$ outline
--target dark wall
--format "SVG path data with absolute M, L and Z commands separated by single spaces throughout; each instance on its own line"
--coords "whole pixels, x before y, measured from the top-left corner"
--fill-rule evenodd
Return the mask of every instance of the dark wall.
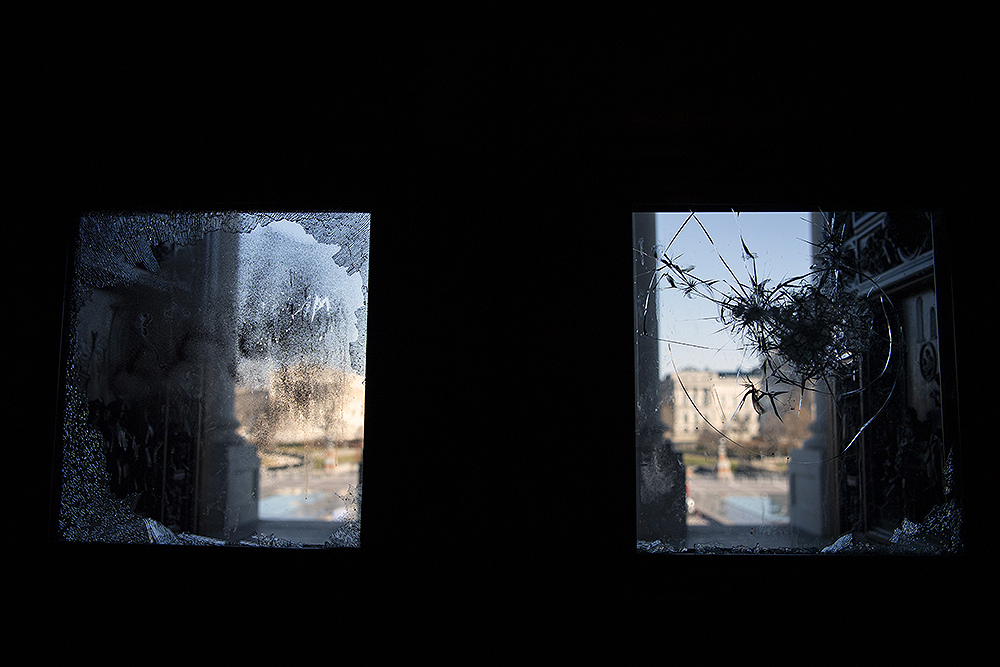
M 915 76 L 897 87 L 880 75 L 859 91 L 830 69 L 769 77 L 675 58 L 665 48 L 580 50 L 580 57 L 547 57 L 562 49 L 467 39 L 419 59 L 368 43 L 318 68 L 272 68 L 260 60 L 223 55 L 226 77 L 157 60 L 151 70 L 124 59 L 103 59 L 52 101 L 56 108 L 43 126 L 62 148 L 48 181 L 55 196 L 41 203 L 64 245 L 76 213 L 91 208 L 340 208 L 372 211 L 364 529 L 362 553 L 346 556 L 359 575 L 352 589 L 376 595 L 380 576 L 399 590 L 428 594 L 464 581 L 499 591 L 495 575 L 530 598 L 556 579 L 569 591 L 592 586 L 601 599 L 675 577 L 634 558 L 633 445 L 630 214 L 634 207 L 677 205 L 826 210 L 941 207 L 953 204 L 948 112 L 932 77 Z M 41 258 L 51 279 L 37 292 L 44 319 L 40 341 L 56 350 L 63 255 L 55 250 Z M 53 396 L 58 355 L 45 352 L 39 395 Z M 436 451 L 434 479 L 428 483 L 425 442 Z M 200 571 L 216 571 L 221 556 L 181 556 L 209 560 Z M 853 105 L 865 93 L 879 93 L 877 105 Z M 700 575 L 715 569 L 700 562 L 687 566 Z M 288 554 L 276 554 L 269 563 L 290 564 Z M 54 563 L 77 557 L 60 550 Z

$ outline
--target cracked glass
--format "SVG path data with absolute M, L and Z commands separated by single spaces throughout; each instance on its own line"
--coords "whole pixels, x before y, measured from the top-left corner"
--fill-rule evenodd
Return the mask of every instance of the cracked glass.
M 933 231 L 942 216 L 927 212 L 689 212 L 633 213 L 634 298 L 635 302 L 637 547 L 640 552 L 697 553 L 953 553 L 961 549 L 961 498 L 955 478 L 956 443 L 948 439 L 943 407 L 954 395 L 942 376 Z
M 370 214 L 354 212 L 225 212 L 93 212 L 82 216 L 67 300 L 65 385 L 58 534 L 62 541 L 303 547 L 360 547 Z

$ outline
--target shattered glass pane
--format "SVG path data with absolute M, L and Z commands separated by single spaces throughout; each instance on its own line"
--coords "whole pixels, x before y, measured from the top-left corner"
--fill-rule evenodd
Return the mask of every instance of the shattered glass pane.
M 863 553 L 952 553 L 960 549 L 961 511 L 953 481 L 953 445 L 946 440 L 943 419 L 933 236 L 934 214 L 909 212 L 687 213 L 633 213 L 636 376 L 637 549 L 643 553 Z
M 192 212 L 149 213 L 94 212 L 81 218 L 71 291 L 67 344 L 59 534 L 62 540 L 170 544 L 239 544 L 247 546 L 359 546 L 364 413 L 369 214 L 346 212 Z

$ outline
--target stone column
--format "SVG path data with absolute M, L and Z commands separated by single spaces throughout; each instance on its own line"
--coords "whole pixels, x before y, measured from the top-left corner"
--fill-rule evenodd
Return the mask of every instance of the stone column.
M 830 478 L 833 470 L 829 460 L 831 456 L 831 443 L 833 439 L 831 402 L 833 397 L 817 393 L 815 400 L 815 418 L 809 429 L 814 434 L 804 442 L 801 448 L 792 450 L 789 468 L 789 490 L 790 522 L 795 529 L 821 537 L 830 537 L 837 530 L 836 519 L 831 509 L 833 500 L 830 496 L 833 485 Z M 821 214 L 813 213 L 813 243 L 822 242 L 823 218 Z
M 686 538 L 685 474 L 681 458 L 663 434 L 664 428 L 660 418 L 659 391 L 659 351 L 655 292 L 646 298 L 650 287 L 651 271 L 657 267 L 654 260 L 642 253 L 652 255 L 655 242 L 655 213 L 633 213 L 633 248 L 641 249 L 644 253 L 634 252 L 634 274 L 637 278 L 634 293 L 635 337 L 636 481 L 637 539 L 681 544 Z
M 830 457 L 829 448 L 829 396 L 819 395 L 816 401 L 816 419 L 810 426 L 813 435 L 803 443 L 801 448 L 792 450 L 789 468 L 789 497 L 791 525 L 798 530 L 814 535 L 824 537 L 830 536 L 834 531 L 832 514 L 829 510 L 830 503 L 829 492 Z
M 233 541 L 248 537 L 255 530 L 257 518 L 257 490 L 259 486 L 259 461 L 254 447 L 235 432 L 240 424 L 235 415 L 235 377 L 237 358 L 236 339 L 236 288 L 239 263 L 239 238 L 237 234 L 219 231 L 205 236 L 203 288 L 201 302 L 201 325 L 199 350 L 202 363 L 204 410 L 199 468 L 198 534 Z

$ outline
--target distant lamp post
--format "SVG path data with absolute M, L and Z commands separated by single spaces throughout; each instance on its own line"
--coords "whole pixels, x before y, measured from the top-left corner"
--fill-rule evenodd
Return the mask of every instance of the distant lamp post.
M 718 455 L 716 469 L 717 479 L 732 480 L 733 478 L 732 465 L 727 456 L 725 444 L 720 439 L 718 446 Z

